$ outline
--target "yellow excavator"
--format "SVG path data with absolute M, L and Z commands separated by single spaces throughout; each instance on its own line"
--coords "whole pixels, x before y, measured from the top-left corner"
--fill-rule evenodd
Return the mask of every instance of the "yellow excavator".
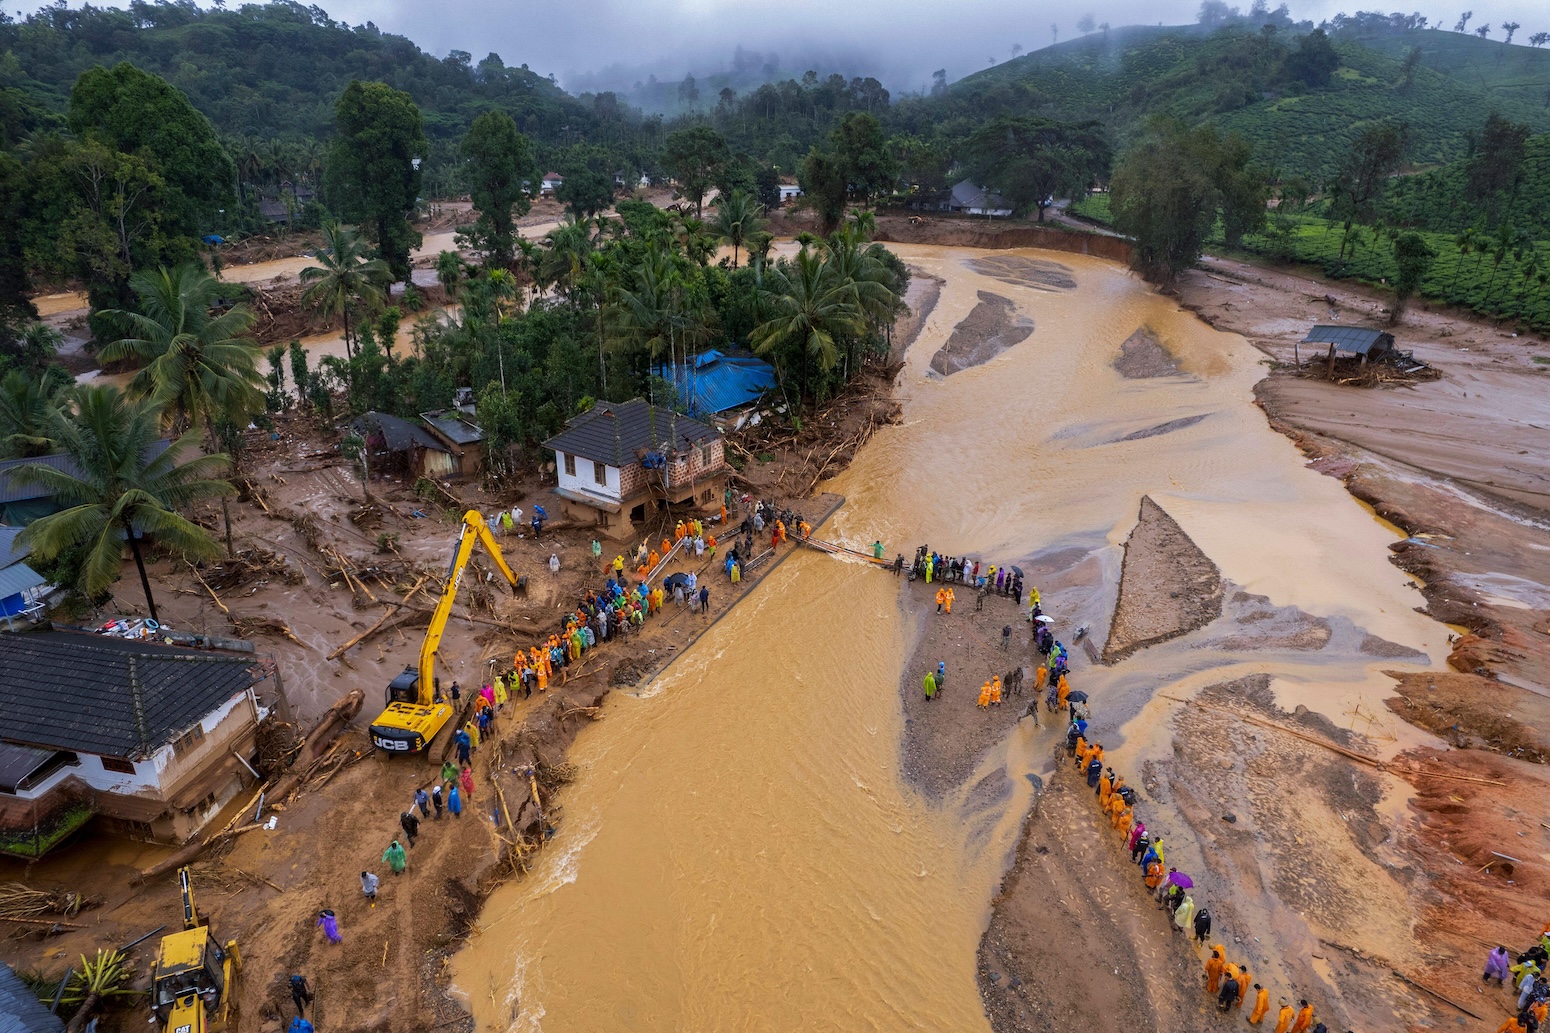
M 479 512 L 470 510 L 464 516 L 461 531 L 453 553 L 444 589 L 424 638 L 417 667 L 408 667 L 387 686 L 387 707 L 369 727 L 371 739 L 376 748 L 397 753 L 416 753 L 425 749 L 452 716 L 452 708 L 437 692 L 434 674 L 435 658 L 464 571 L 476 542 L 481 542 L 511 586 L 514 594 L 519 586 L 519 578 L 507 564 L 493 535 Z
M 216 1033 L 229 1027 L 235 1018 L 233 977 L 240 972 L 241 959 L 236 940 L 228 940 L 223 948 L 211 934 L 207 919 L 198 915 L 191 885 L 190 869 L 184 866 L 179 871 L 184 917 L 184 930 L 162 937 L 153 972 L 153 992 L 152 1007 L 156 1018 L 169 1033 Z

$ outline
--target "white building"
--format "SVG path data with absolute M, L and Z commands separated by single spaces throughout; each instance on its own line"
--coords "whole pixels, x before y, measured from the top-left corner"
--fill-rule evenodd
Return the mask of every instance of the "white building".
M 724 444 L 720 433 L 702 423 L 639 399 L 621 403 L 601 403 L 571 421 L 565 430 L 543 444 L 555 453 L 557 480 L 556 494 L 564 501 L 567 516 L 597 525 L 607 534 L 617 537 L 631 536 L 633 524 L 641 522 L 663 505 L 689 502 L 707 504 L 718 499 L 725 482 Z
M 945 206 L 946 210 L 978 216 L 1009 218 L 1013 213 L 1010 204 L 997 194 L 974 184 L 969 180 L 964 180 L 955 185 Z
M 797 197 L 802 196 L 802 191 L 799 185 L 794 183 L 782 183 L 778 185 L 779 195 L 779 202 L 783 205 L 789 201 Z
M 0 637 L 0 852 L 37 857 L 97 815 L 134 838 L 184 842 L 202 828 L 227 802 L 258 779 L 252 765 L 255 729 L 262 715 L 253 687 L 265 677 L 253 658 L 78 633 L 51 632 Z

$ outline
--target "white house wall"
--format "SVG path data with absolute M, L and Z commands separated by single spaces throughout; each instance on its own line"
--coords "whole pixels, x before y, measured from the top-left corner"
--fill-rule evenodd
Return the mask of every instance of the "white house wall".
M 559 487 L 585 495 L 589 495 L 617 503 L 622 500 L 619 468 L 595 463 L 591 460 L 577 455 L 574 459 L 576 473 L 572 475 L 566 472 L 566 453 L 556 452 L 556 468 Z M 595 478 L 595 469 L 599 465 L 605 470 L 606 484 L 598 484 Z

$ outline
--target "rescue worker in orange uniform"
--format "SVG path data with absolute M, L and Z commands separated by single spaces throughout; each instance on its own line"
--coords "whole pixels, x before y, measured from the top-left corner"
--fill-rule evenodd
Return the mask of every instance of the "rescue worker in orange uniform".
M 1313 1008 L 1306 999 L 1302 999 L 1290 1033 L 1307 1033 L 1311 1028 L 1313 1020 Z
M 1294 1009 L 1282 999 L 1276 1027 L 1276 1033 L 1286 1033 L 1290 1030 L 1294 1015 Z
M 1214 995 L 1218 993 L 1225 967 L 1225 958 L 1223 950 L 1219 945 L 1213 945 L 1210 956 L 1205 963 L 1205 973 L 1207 981 L 1207 992 Z M 1153 867 L 1148 869 L 1148 882 L 1151 888 L 1155 889 L 1151 874 L 1152 868 L 1157 869 L 1157 881 L 1160 882 L 1161 874 L 1161 864 L 1154 863 Z
M 1248 997 L 1248 989 L 1250 985 L 1251 975 L 1245 966 L 1237 976 L 1240 987 L 1240 994 L 1236 1006 L 1240 1011 L 1246 998 Z
M 1256 995 L 1256 1002 L 1248 1018 L 1249 1023 L 1256 1026 L 1261 1023 L 1269 1008 L 1269 997 L 1268 990 L 1256 983 L 1252 985 Z
M 984 683 L 980 692 L 977 705 L 982 709 L 988 709 L 990 701 L 991 683 L 988 681 Z

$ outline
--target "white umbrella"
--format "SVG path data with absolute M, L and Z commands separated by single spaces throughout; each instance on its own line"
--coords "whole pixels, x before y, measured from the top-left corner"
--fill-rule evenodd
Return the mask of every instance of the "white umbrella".
M 1040 614 L 1036 619 L 1039 622 L 1045 624 L 1053 624 L 1053 618 L 1047 615 Z

